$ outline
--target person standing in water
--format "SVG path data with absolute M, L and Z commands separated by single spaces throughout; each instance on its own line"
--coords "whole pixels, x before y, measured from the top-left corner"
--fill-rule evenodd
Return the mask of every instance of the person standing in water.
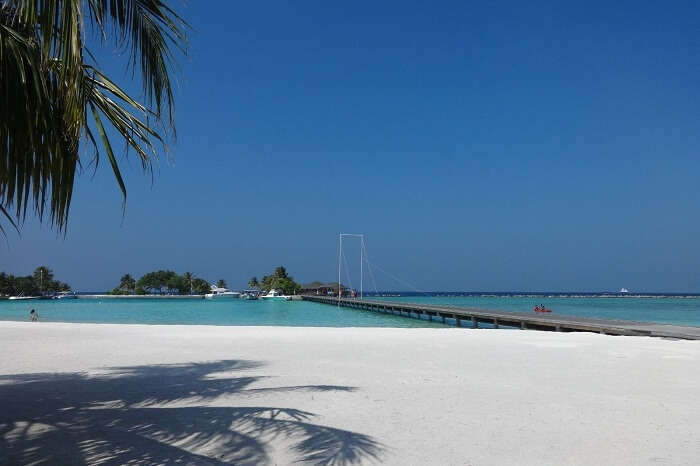
M 30 314 L 30 318 L 32 322 L 36 322 L 39 320 L 38 313 L 33 309 L 31 309 Z

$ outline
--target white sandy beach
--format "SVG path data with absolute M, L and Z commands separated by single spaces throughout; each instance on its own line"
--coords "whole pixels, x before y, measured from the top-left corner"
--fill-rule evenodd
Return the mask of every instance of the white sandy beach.
M 366 464 L 425 465 L 586 464 L 591 465 L 696 464 L 700 455 L 700 342 L 511 330 L 169 326 L 0 322 L 0 464 L 293 464 Z

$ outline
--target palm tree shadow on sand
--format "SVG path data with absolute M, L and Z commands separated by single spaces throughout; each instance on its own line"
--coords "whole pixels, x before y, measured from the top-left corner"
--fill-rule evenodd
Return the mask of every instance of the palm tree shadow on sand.
M 253 361 L 226 360 L 213 362 L 169 365 L 154 365 L 112 368 L 100 375 L 79 373 L 0 375 L 0 464 L 203 464 L 259 465 L 272 463 L 270 441 L 281 438 L 299 462 L 327 465 L 342 465 L 378 461 L 385 448 L 370 436 L 313 423 L 314 413 L 284 407 L 244 407 L 190 406 L 210 401 L 222 396 L 249 395 L 269 391 L 284 393 L 299 391 L 353 391 L 354 387 L 323 385 L 295 386 L 249 389 L 250 385 L 264 377 L 256 376 L 236 377 L 226 373 L 259 368 L 263 364 Z

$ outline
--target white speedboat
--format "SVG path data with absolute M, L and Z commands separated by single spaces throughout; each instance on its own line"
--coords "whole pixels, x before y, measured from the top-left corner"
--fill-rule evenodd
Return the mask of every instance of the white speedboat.
M 240 297 L 241 299 L 250 300 L 256 300 L 259 298 L 259 294 L 260 294 L 259 290 L 243 290 L 243 292 Z
M 77 299 L 77 295 L 73 292 L 64 291 L 59 293 L 55 296 L 55 299 Z
M 211 292 L 205 295 L 205 299 L 232 299 L 232 298 L 236 299 L 240 298 L 240 293 L 232 291 L 230 289 L 222 287 L 218 287 L 214 285 L 211 285 Z
M 287 300 L 287 301 L 291 300 L 291 296 L 286 296 L 284 295 L 279 291 L 275 289 L 271 289 L 268 293 L 262 296 L 262 299 L 267 300 Z
M 15 296 L 11 296 L 7 299 L 12 300 L 31 300 L 38 299 L 38 297 L 34 296 L 26 296 L 22 293 L 18 294 L 20 295 Z
M 623 288 L 620 289 L 619 293 L 625 294 L 623 293 L 629 293 L 629 290 L 623 287 Z

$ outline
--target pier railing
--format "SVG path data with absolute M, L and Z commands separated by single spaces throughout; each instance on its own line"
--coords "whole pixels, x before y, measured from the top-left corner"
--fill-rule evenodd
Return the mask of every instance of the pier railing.
M 656 323 L 619 320 L 597 319 L 555 314 L 541 315 L 516 312 L 484 310 L 471 308 L 407 303 L 392 301 L 341 298 L 326 296 L 304 295 L 302 299 L 308 301 L 376 312 L 430 320 L 436 319 L 444 323 L 464 327 L 478 328 L 480 324 L 488 324 L 495 328 L 504 327 L 512 327 L 522 329 L 567 332 L 592 332 L 611 335 L 642 336 L 649 336 L 679 339 L 700 340 L 700 327 L 670 325 Z

